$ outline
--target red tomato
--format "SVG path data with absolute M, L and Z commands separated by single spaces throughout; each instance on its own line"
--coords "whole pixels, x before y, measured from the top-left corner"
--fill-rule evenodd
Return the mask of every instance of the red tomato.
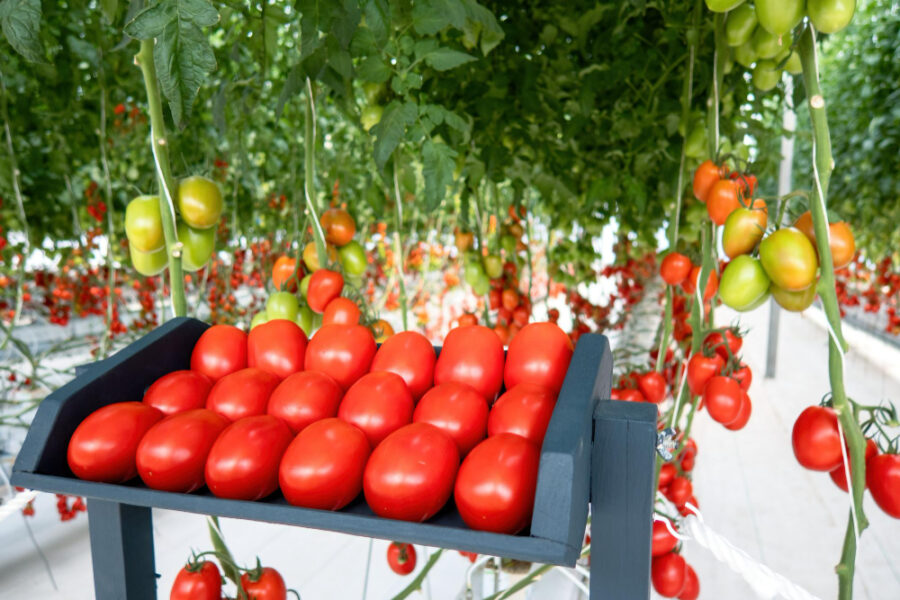
M 841 440 L 838 430 L 838 422 L 837 415 L 832 408 L 817 406 L 809 406 L 801 413 L 795 422 L 792 433 L 792 443 L 795 456 L 800 464 L 807 469 L 822 471 L 830 471 L 842 464 L 842 457 Z
M 151 427 L 163 418 L 163 413 L 156 409 L 140 402 L 120 402 L 101 407 L 92 413 L 79 424 L 68 443 L 67 458 L 69 466 L 76 477 L 87 480 L 110 483 L 122 483 L 131 479 L 137 475 L 135 456 L 140 440 Z
M 678 543 L 678 539 L 670 533 L 665 523 L 658 520 L 654 520 L 652 530 L 652 546 L 651 555 L 654 557 L 666 554 L 673 550 Z M 675 529 L 674 523 L 671 528 Z
M 143 403 L 156 408 L 166 415 L 171 415 L 176 413 L 198 408 L 203 408 L 213 383 L 209 378 L 200 373 L 188 370 L 180 370 L 166 374 L 155 381 L 146 391 L 143 398 Z
M 741 366 L 732 373 L 731 377 L 737 380 L 744 391 L 749 391 L 749 388 L 752 382 L 752 372 L 749 366 L 741 362 Z
M 215 381 L 226 375 L 247 367 L 247 334 L 236 327 L 228 325 L 213 325 L 202 334 L 195 345 L 191 357 L 191 370 L 204 374 Z
M 283 454 L 292 438 L 291 431 L 284 422 L 270 415 L 260 415 L 244 418 L 231 424 L 220 434 L 210 451 L 205 468 L 205 478 L 210 491 L 218 497 L 242 500 L 258 500 L 271 494 L 277 489 L 279 465 Z
M 720 226 L 724 224 L 728 216 L 735 210 L 741 207 L 739 199 L 739 186 L 734 180 L 726 179 L 721 179 L 713 184 L 708 191 L 706 203 L 708 213 L 710 218 L 715 224 Z
M 350 325 L 359 323 L 361 313 L 356 303 L 352 300 L 348 298 L 339 296 L 330 301 L 325 308 L 322 321 L 323 325 L 333 324 Z
M 368 371 L 376 351 L 376 345 L 371 330 L 361 325 L 327 325 L 320 328 L 308 343 L 305 361 L 305 369 L 324 372 L 330 376 L 345 390 Z
M 686 578 L 684 587 L 678 597 L 679 600 L 695 600 L 699 597 L 700 589 L 699 580 L 693 568 L 688 564 L 686 567 Z
M 519 295 L 517 291 L 513 289 L 507 288 L 502 291 L 501 298 L 501 304 L 507 310 L 511 312 L 519 305 Z
M 741 410 L 742 391 L 738 382 L 730 377 L 717 375 L 710 378 L 704 387 L 703 396 L 703 403 L 707 408 L 711 417 L 716 421 L 726 426 L 735 421 L 738 417 Z
M 639 389 L 644 397 L 649 401 L 657 404 L 663 401 L 666 396 L 666 384 L 665 379 L 662 374 L 655 371 L 650 371 L 639 376 L 637 384 Z
M 520 327 L 525 327 L 528 323 L 530 316 L 530 311 L 524 306 L 520 305 L 513 310 L 513 322 Z
M 848 488 L 843 459 L 840 465 L 828 473 L 833 481 L 842 491 L 847 492 Z M 869 471 L 868 466 L 871 458 L 878 455 L 879 449 L 876 443 L 871 439 L 867 439 L 865 449 L 865 460 L 867 471 L 867 477 Z M 850 459 L 849 450 L 846 458 Z M 852 475 L 852 464 L 850 468 Z
M 706 160 L 698 166 L 695 172 L 693 180 L 693 192 L 696 198 L 705 204 L 711 187 L 724 176 L 723 169 L 714 164 L 711 160 Z
M 307 336 L 297 323 L 284 319 L 274 319 L 255 327 L 249 332 L 247 354 L 248 366 L 258 368 L 273 374 L 282 379 L 292 374 L 303 370 L 305 353 L 307 345 Z
M 396 542 L 392 542 L 389 546 L 387 552 L 387 561 L 389 566 L 392 571 L 400 575 L 406 575 L 410 573 L 415 569 L 416 563 L 416 552 L 414 546 L 410 544 Z
M 364 433 L 356 427 L 336 418 L 327 418 L 311 424 L 296 436 L 285 452 L 280 464 L 279 473 L 280 488 L 288 502 L 293 505 L 323 510 L 339 510 L 356 498 L 361 491 L 365 466 L 370 454 L 370 446 Z
M 490 310 L 497 310 L 502 304 L 502 293 L 500 289 L 491 289 L 489 293 L 489 306 Z
M 894 518 L 900 519 L 900 455 L 894 454 L 884 454 L 873 457 L 867 464 L 866 477 L 868 487 L 876 503 L 885 513 Z
M 470 313 L 466 313 L 457 318 L 457 327 L 463 327 L 468 326 L 477 325 L 478 319 L 476 315 Z
M 285 583 L 279 572 L 273 568 L 268 567 L 264 567 L 258 575 L 252 572 L 246 572 L 241 575 L 241 586 L 246 593 L 249 600 L 286 600 L 287 596 L 287 591 Z
M 694 295 L 696 291 L 696 287 L 700 277 L 701 267 L 700 265 L 692 267 L 690 275 L 682 282 L 682 289 L 689 295 Z M 703 300 L 708 301 L 714 296 L 718 289 L 718 276 L 715 270 L 711 270 L 708 276 L 707 283 L 703 295 Z
M 375 514 L 385 518 L 422 522 L 437 514 L 449 499 L 459 464 L 458 450 L 452 438 L 438 428 L 426 423 L 414 423 L 403 427 L 387 437 L 374 449 L 365 468 L 363 487 L 366 501 Z
M 475 325 L 455 328 L 448 333 L 435 365 L 434 382 L 438 385 L 450 381 L 454 381 L 470 385 L 490 402 L 494 400 L 503 382 L 503 368 L 504 360 L 503 345 L 493 330 L 483 326 Z
M 136 452 L 136 464 L 139 475 L 148 487 L 166 491 L 188 493 L 204 486 L 204 469 L 208 454 L 214 442 L 229 423 L 227 419 L 210 410 L 201 408 L 183 412 L 166 418 L 152 426 L 141 440 Z
M 688 503 L 692 505 L 698 509 L 700 508 L 699 503 L 693 495 L 689 499 L 683 507 L 679 507 L 679 513 L 683 516 L 687 516 L 695 513 L 688 507 Z
M 412 422 L 414 401 L 403 379 L 398 375 L 385 371 L 367 373 L 348 389 L 338 409 L 338 418 L 359 428 L 366 436 L 370 444 L 374 448 L 391 433 Z
M 376 353 L 371 366 L 371 372 L 388 371 L 399 375 L 406 383 L 414 399 L 418 401 L 433 385 L 436 357 L 434 348 L 425 336 L 417 332 L 411 331 L 404 331 L 393 336 L 383 343 Z
M 492 407 L 488 420 L 488 435 L 492 436 L 502 433 L 513 433 L 526 438 L 540 448 L 553 413 L 556 402 L 556 396 L 549 390 L 541 386 L 528 383 L 520 383 L 503 394 Z
M 670 598 L 678 596 L 685 587 L 687 576 L 687 565 L 684 558 L 673 552 L 652 558 L 651 573 L 651 579 L 654 589 L 662 596 Z
M 726 428 L 730 430 L 741 430 L 748 422 L 752 412 L 752 404 L 749 395 L 741 388 L 741 395 L 740 408 L 737 416 L 735 420 L 725 425 Z
M 660 266 L 660 274 L 662 278 L 667 284 L 675 286 L 680 284 L 686 279 L 690 272 L 693 265 L 689 257 L 677 252 L 670 252 L 662 260 Z
M 472 529 L 509 534 L 516 534 L 531 523 L 540 457 L 540 449 L 527 439 L 512 433 L 502 433 L 484 440 L 470 452 L 461 465 L 455 486 L 455 501 L 463 521 Z
M 658 488 L 661 489 L 665 488 L 673 481 L 677 474 L 677 469 L 672 463 L 664 463 L 661 467 L 658 484 Z
M 710 378 L 718 374 L 724 363 L 720 356 L 717 354 L 711 357 L 707 357 L 700 353 L 691 356 L 687 365 L 687 384 L 692 394 L 697 395 L 702 395 L 705 386 Z
M 270 396 L 281 380 L 275 375 L 260 369 L 251 367 L 230 374 L 217 381 L 210 392 L 207 400 L 206 407 L 225 417 L 231 422 L 246 417 L 265 414 Z
M 456 443 L 460 456 L 464 456 L 481 441 L 485 438 L 488 424 L 488 406 L 484 397 L 468 385 L 455 382 L 449 382 L 434 387 L 425 394 L 416 406 L 413 416 L 413 422 L 424 422 L 435 426 L 447 433 Z
M 667 498 L 679 507 L 684 506 L 687 501 L 689 501 L 693 493 L 692 484 L 688 478 L 680 476 L 676 476 L 668 486 L 665 494 Z
M 708 334 L 704 340 L 703 346 L 705 350 L 714 351 L 722 357 L 723 361 L 729 360 L 729 349 L 732 356 L 737 356 L 742 346 L 742 338 L 734 333 L 731 329 L 724 329 L 724 339 L 722 333 L 715 331 Z
M 174 581 L 170 595 L 170 600 L 221 600 L 221 574 L 216 564 L 209 561 L 204 561 L 196 565 L 187 565 L 179 571 Z
M 558 394 L 562 386 L 573 352 L 571 339 L 554 323 L 543 323 L 531 323 L 522 328 L 510 343 L 504 373 L 504 381 L 507 389 L 511 389 L 519 383 L 529 383 L 536 384 L 548 389 L 554 394 Z
M 340 296 L 344 283 L 343 277 L 340 273 L 326 269 L 319 269 L 313 273 L 308 283 L 306 298 L 310 309 L 316 313 L 322 314 L 331 301 Z
M 636 389 L 632 388 L 623 388 L 618 390 L 618 399 L 622 401 L 637 402 L 644 402 L 647 400 L 640 391 Z
M 300 432 L 306 427 L 319 420 L 336 416 L 343 392 L 339 385 L 328 375 L 315 371 L 301 371 L 288 377 L 279 384 L 272 393 L 268 402 L 267 413 L 283 420 L 295 434 Z

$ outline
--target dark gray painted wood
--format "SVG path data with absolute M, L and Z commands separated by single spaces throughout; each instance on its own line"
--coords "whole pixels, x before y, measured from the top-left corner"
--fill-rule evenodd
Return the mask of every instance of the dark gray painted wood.
M 99 600 L 156 600 L 156 583 L 151 508 L 132 506 L 92 498 L 88 503 L 88 514 L 95 596 Z

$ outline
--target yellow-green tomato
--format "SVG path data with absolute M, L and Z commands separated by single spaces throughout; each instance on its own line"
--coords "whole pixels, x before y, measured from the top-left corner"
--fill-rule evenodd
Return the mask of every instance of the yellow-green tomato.
M 203 229 L 214 227 L 218 222 L 223 209 L 223 199 L 221 191 L 218 185 L 210 179 L 200 176 L 191 176 L 180 181 L 178 189 L 178 209 L 184 221 L 189 225 L 197 229 Z
M 162 272 L 167 267 L 167 255 L 165 247 L 152 252 L 141 252 L 129 244 L 129 249 L 131 261 L 136 271 L 142 275 L 147 276 L 153 276 Z
M 185 271 L 192 272 L 197 271 L 208 262 L 213 252 L 215 244 L 215 229 L 195 229 L 180 220 L 177 225 L 178 240 L 183 244 L 182 257 L 182 266 Z
M 130 246 L 139 251 L 147 253 L 158 250 L 164 246 L 165 242 L 160 210 L 159 200 L 157 196 L 142 196 L 137 197 L 130 201 L 126 208 L 125 221 L 125 230 Z
M 755 4 L 759 25 L 775 36 L 783 36 L 792 30 L 803 19 L 806 0 L 755 0 Z
M 380 122 L 383 114 L 383 108 L 379 105 L 367 105 L 363 110 L 361 116 L 361 122 L 365 131 L 369 131 L 373 127 Z
M 309 284 L 312 274 L 307 274 L 301 279 L 299 288 L 301 293 L 302 297 L 307 298 Z
M 266 312 L 267 311 L 263 310 L 256 313 L 251 320 L 250 325 L 250 331 L 257 326 L 265 323 L 269 320 Z
M 728 14 L 725 24 L 725 36 L 727 44 L 732 47 L 740 46 L 750 41 L 752 35 L 758 23 L 756 12 L 751 4 L 745 3 L 739 6 Z
M 286 291 L 279 291 L 271 294 L 267 300 L 266 305 L 266 313 L 269 320 L 280 319 L 284 319 L 294 321 L 297 319 L 299 312 L 299 301 L 295 295 Z
M 785 71 L 795 75 L 802 73 L 802 64 L 798 52 L 794 51 L 791 51 L 790 47 L 786 47 L 775 57 L 774 61 L 776 65 L 780 65 L 784 63 L 782 67 Z
M 856 6 L 855 0 L 808 0 L 806 9 L 810 20 L 818 31 L 829 34 L 837 32 L 845 28 L 851 22 Z
M 347 274 L 354 276 L 358 276 L 365 272 L 367 264 L 366 252 L 360 243 L 355 240 L 352 240 L 338 249 L 338 253 L 342 267 Z
M 503 265 L 501 257 L 494 254 L 486 255 L 483 260 L 484 271 L 489 279 L 495 279 L 500 277 L 503 272 Z
M 757 245 L 764 235 L 767 222 L 767 213 L 762 210 L 741 207 L 736 209 L 727 217 L 724 225 L 722 243 L 725 254 L 730 258 L 734 258 L 740 255 L 748 253 Z
M 703 122 L 697 122 L 691 129 L 685 141 L 685 153 L 688 157 L 695 158 L 703 158 L 707 153 L 707 149 L 706 145 L 707 137 L 706 128 Z
M 758 55 L 751 40 L 734 48 L 733 53 L 735 60 L 740 64 L 746 68 L 751 68 L 754 62 L 758 59 Z
M 753 49 L 758 58 L 774 58 L 782 48 L 777 36 L 771 33 L 759 25 L 754 32 L 751 41 Z
M 304 304 L 300 308 L 298 317 L 296 321 L 307 336 L 311 336 L 313 329 L 313 320 L 314 314 L 308 305 Z
M 739 311 L 749 310 L 757 306 L 761 298 L 767 296 L 769 289 L 770 281 L 759 260 L 748 255 L 739 255 L 730 262 L 723 271 L 720 279 L 718 293 L 723 303 L 732 308 Z
M 774 61 L 770 59 L 765 59 L 757 62 L 753 70 L 752 80 L 755 87 L 761 91 L 769 91 L 776 87 L 781 77 L 781 72 Z
M 816 285 L 811 285 L 805 289 L 800 291 L 787 291 L 777 286 L 773 283 L 770 288 L 771 294 L 776 303 L 784 309 L 793 312 L 801 312 L 810 306 L 813 302 L 817 293 Z
M 775 285 L 787 291 L 803 291 L 814 283 L 818 264 L 816 251 L 809 239 L 800 231 L 794 228 L 781 228 L 762 240 L 759 247 L 760 260 L 766 273 Z
M 723 13 L 734 9 L 744 3 L 745 0 L 705 0 L 706 5 L 711 12 Z

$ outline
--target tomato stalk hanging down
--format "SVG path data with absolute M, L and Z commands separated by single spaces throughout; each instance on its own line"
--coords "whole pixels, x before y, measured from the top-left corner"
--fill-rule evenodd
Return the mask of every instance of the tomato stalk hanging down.
M 825 103 L 819 83 L 817 53 L 814 28 L 810 25 L 805 28 L 799 40 L 799 50 L 813 131 L 813 151 L 815 184 L 809 207 L 812 214 L 821 269 L 818 290 L 830 328 L 829 347 L 829 373 L 833 406 L 838 415 L 850 455 L 852 502 L 855 510 L 851 512 L 840 561 L 836 568 L 839 579 L 839 599 L 846 600 L 852 599 L 857 537 L 869 524 L 863 510 L 863 494 L 865 487 L 865 441 L 847 398 L 843 378 L 843 353 L 846 347 L 841 330 L 840 310 L 837 301 L 826 205 L 828 188 L 833 162 Z

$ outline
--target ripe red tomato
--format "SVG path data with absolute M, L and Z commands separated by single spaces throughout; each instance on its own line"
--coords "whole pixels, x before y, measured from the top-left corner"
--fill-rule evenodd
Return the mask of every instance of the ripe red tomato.
M 632 388 L 619 388 L 621 389 L 613 390 L 615 393 L 614 399 L 631 402 L 644 402 L 647 400 L 639 390 Z
M 417 332 L 411 331 L 405 331 L 393 336 L 383 343 L 377 351 L 372 362 L 371 371 L 388 371 L 399 375 L 406 383 L 414 399 L 418 401 L 433 385 L 436 357 L 434 348 L 425 336 Z
M 664 463 L 661 468 L 659 476 L 658 487 L 660 489 L 666 488 L 674 479 L 677 474 L 677 468 L 671 463 Z
M 183 412 L 163 419 L 148 430 L 139 443 L 136 453 L 136 467 L 141 478 L 149 488 L 173 492 L 189 493 L 204 486 L 204 470 L 209 451 L 217 438 L 229 423 L 227 419 L 210 410 L 201 408 Z
M 412 422 L 414 401 L 403 379 L 398 375 L 385 371 L 365 374 L 348 389 L 338 409 L 338 418 L 359 428 L 366 436 L 373 449 L 391 433 Z
M 292 374 L 303 370 L 305 353 L 307 345 L 307 336 L 299 325 L 295 322 L 284 319 L 275 319 L 257 326 L 250 331 L 248 338 L 248 367 L 255 367 L 273 374 L 282 379 Z
M 687 477 L 676 476 L 668 486 L 665 493 L 666 497 L 678 507 L 684 506 L 690 499 L 693 494 L 692 482 Z
M 894 454 L 884 454 L 873 457 L 867 464 L 866 477 L 868 487 L 876 503 L 885 513 L 894 518 L 900 519 L 900 455 Z
M 687 565 L 683 557 L 671 551 L 670 553 L 653 558 L 651 568 L 651 579 L 654 589 L 662 596 L 670 598 L 678 596 L 685 587 L 687 576 Z
M 231 424 L 220 434 L 210 451 L 205 468 L 205 478 L 210 491 L 218 497 L 242 500 L 258 500 L 271 494 L 277 489 L 279 465 L 284 452 L 292 438 L 291 431 L 284 422 L 270 415 L 260 415 L 244 418 Z
M 451 381 L 455 381 L 469 385 L 484 396 L 490 403 L 494 400 L 503 382 L 504 353 L 502 344 L 494 331 L 484 326 L 474 325 L 455 328 L 448 333 L 435 365 L 434 381 L 436 385 Z
M 696 169 L 693 180 L 693 192 L 695 197 L 702 202 L 706 202 L 711 187 L 724 176 L 723 169 L 714 164 L 711 160 L 706 160 Z
M 741 366 L 732 372 L 731 377 L 737 380 L 744 391 L 749 391 L 749 388 L 752 382 L 752 372 L 749 366 L 741 362 Z
M 416 563 L 416 552 L 414 546 L 410 544 L 396 542 L 392 542 L 389 546 L 387 552 L 387 561 L 389 566 L 392 571 L 400 575 L 406 575 L 410 573 L 415 569 Z
M 279 485 L 287 501 L 293 505 L 323 510 L 339 510 L 355 499 L 362 490 L 363 474 L 370 452 L 370 445 L 364 433 L 356 427 L 336 418 L 327 418 L 311 424 L 298 434 L 287 448 L 281 461 L 279 471 Z
M 669 285 L 679 285 L 686 279 L 690 272 L 693 265 L 689 257 L 677 252 L 669 252 L 663 259 L 660 265 L 660 274 L 663 280 Z
M 163 413 L 156 409 L 140 402 L 120 402 L 101 407 L 89 415 L 78 425 L 69 442 L 67 456 L 69 466 L 77 478 L 93 481 L 111 483 L 122 483 L 131 479 L 137 475 L 135 456 L 140 440 L 151 427 L 163 418 Z
M 246 417 L 265 414 L 270 396 L 280 382 L 279 378 L 273 374 L 257 368 L 250 367 L 230 374 L 217 381 L 210 392 L 205 407 L 223 416 L 231 422 Z
M 705 386 L 710 378 L 718 374 L 720 370 L 724 365 L 722 358 L 717 354 L 710 357 L 704 356 L 701 352 L 691 356 L 687 365 L 687 383 L 692 394 L 697 395 L 701 395 Z
M 637 385 L 643 396 L 649 401 L 657 404 L 663 401 L 666 396 L 666 384 L 665 379 L 662 374 L 654 371 L 641 374 L 638 378 Z
M 507 310 L 511 312 L 519 305 L 519 293 L 514 289 L 507 288 L 502 291 L 501 298 L 501 305 Z
M 320 328 L 311 339 L 307 347 L 304 369 L 324 372 L 330 376 L 345 390 L 368 371 L 376 351 L 376 345 L 371 330 L 361 325 L 327 325 Z
M 335 324 L 350 325 L 359 323 L 361 312 L 356 303 L 351 299 L 339 296 L 330 301 L 325 308 L 322 321 L 322 325 Z
M 713 184 L 708 191 L 706 204 L 708 213 L 712 221 L 717 225 L 723 225 L 730 214 L 741 206 L 738 197 L 739 192 L 738 185 L 734 180 L 726 179 L 721 179 Z
M 513 311 L 513 322 L 521 328 L 526 326 L 530 318 L 530 313 L 529 309 L 522 305 L 518 305 Z
M 431 424 L 447 433 L 457 445 L 460 456 L 464 456 L 481 441 L 485 438 L 488 425 L 488 406 L 484 397 L 468 385 L 455 382 L 449 382 L 434 387 L 425 394 L 416 406 L 413 416 L 413 422 L 422 422 Z
M 509 534 L 516 534 L 531 523 L 540 457 L 540 449 L 527 439 L 512 433 L 502 433 L 488 438 L 475 447 L 464 460 L 456 480 L 454 497 L 460 514 L 465 523 L 472 529 Z
M 654 520 L 652 528 L 652 543 L 651 556 L 656 557 L 666 554 L 673 550 L 678 543 L 678 539 L 670 533 L 665 523 L 658 520 Z M 674 523 L 671 528 L 675 529 Z
M 309 280 L 306 297 L 310 309 L 316 313 L 322 314 L 329 303 L 336 298 L 339 297 L 344 285 L 343 277 L 340 273 L 326 269 L 319 269 L 314 272 Z
M 700 589 L 699 580 L 694 570 L 688 563 L 686 566 L 686 577 L 685 584 L 681 592 L 678 596 L 678 600 L 695 600 L 699 597 Z
M 800 464 L 807 469 L 822 471 L 830 471 L 842 464 L 842 441 L 839 434 L 837 415 L 832 408 L 817 406 L 809 406 L 801 413 L 795 422 L 792 433 L 792 443 L 795 456 Z
M 204 374 L 215 381 L 226 375 L 247 367 L 247 334 L 236 327 L 228 325 L 213 325 L 202 334 L 195 345 L 191 357 L 191 370 Z
M 685 292 L 690 295 L 694 295 L 696 291 L 696 287 L 701 273 L 701 266 L 693 266 L 689 275 L 682 283 L 682 287 Z M 708 276 L 707 284 L 704 290 L 703 297 L 704 301 L 708 301 L 714 296 L 718 289 L 718 276 L 715 270 L 711 270 Z
M 209 561 L 204 561 L 196 565 L 186 565 L 177 574 L 170 593 L 170 600 L 221 600 L 221 574 L 216 564 Z
M 268 567 L 264 567 L 260 573 L 246 572 L 241 575 L 241 586 L 246 593 L 249 600 L 286 600 L 287 596 L 287 591 L 285 583 L 279 572 L 273 568 Z
M 714 351 L 722 357 L 723 361 L 729 360 L 729 349 L 733 356 L 737 356 L 742 346 L 742 338 L 731 329 L 728 328 L 724 330 L 724 335 L 718 331 L 710 332 L 705 338 L 703 344 L 704 349 L 710 351 Z
M 519 383 L 532 383 L 548 389 L 554 394 L 558 394 L 562 386 L 573 352 L 571 339 L 554 323 L 532 323 L 522 328 L 510 343 L 504 373 L 504 381 L 507 389 L 511 389 Z
M 703 393 L 703 401 L 711 417 L 716 421 L 726 426 L 733 422 L 737 419 L 741 409 L 742 391 L 738 382 L 730 377 L 717 375 L 710 378 L 706 384 Z
M 356 231 L 356 225 L 354 219 L 346 210 L 338 208 L 331 208 L 322 213 L 320 220 L 327 242 L 339 247 L 345 245 L 351 241 Z
M 527 383 L 520 383 L 503 394 L 492 407 L 488 420 L 488 435 L 492 436 L 502 433 L 513 433 L 526 438 L 540 448 L 556 404 L 556 396 L 550 390 L 538 385 Z
M 169 415 L 198 408 L 203 408 L 213 383 L 208 377 L 200 373 L 188 370 L 180 370 L 166 374 L 155 381 L 146 391 L 143 398 L 143 403 L 158 409 L 165 415 Z
M 270 396 L 267 407 L 267 413 L 283 420 L 295 434 L 300 432 L 306 427 L 319 420 L 336 416 L 343 392 L 339 385 L 328 375 L 315 371 L 301 371 L 288 377 L 277 386 Z
M 476 325 L 478 324 L 478 319 L 476 315 L 470 313 L 466 313 L 457 318 L 457 326 L 462 327 Z
M 847 492 L 848 488 L 843 459 L 840 465 L 828 473 L 833 481 L 842 491 Z M 868 477 L 868 470 L 869 460 L 873 457 L 878 455 L 879 451 L 878 445 L 871 439 L 866 439 L 865 460 Z M 850 459 L 849 450 L 846 458 Z M 850 468 L 852 475 L 852 464 Z
M 383 440 L 372 452 L 365 469 L 363 487 L 366 501 L 374 513 L 382 517 L 410 521 L 423 522 L 438 513 L 450 497 L 459 465 L 459 455 L 456 445 L 448 435 L 436 427 L 427 423 L 412 423 L 396 431 Z
M 726 428 L 730 430 L 741 430 L 748 422 L 752 412 L 752 404 L 749 395 L 741 388 L 741 398 L 739 411 L 735 420 L 725 425 Z

